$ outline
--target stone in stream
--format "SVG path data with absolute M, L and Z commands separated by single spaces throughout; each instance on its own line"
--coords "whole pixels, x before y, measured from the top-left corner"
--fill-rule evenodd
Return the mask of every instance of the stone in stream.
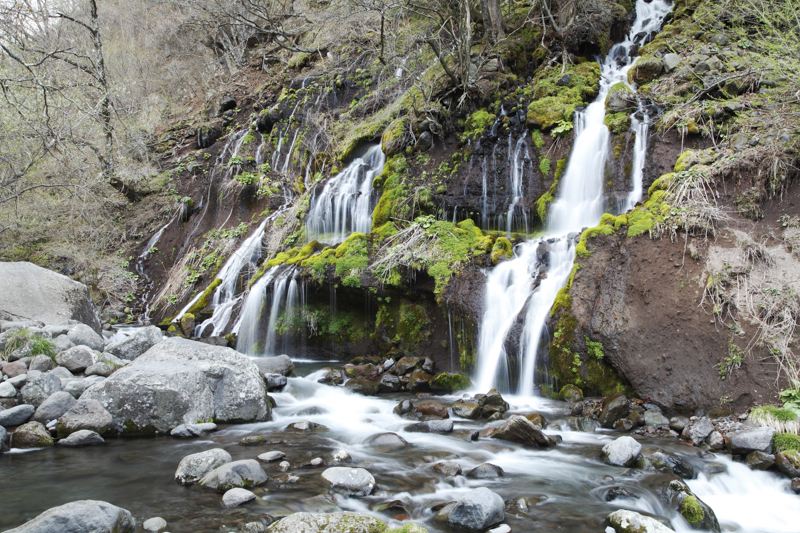
M 365 469 L 361 468 L 337 467 L 332 467 L 324 471 L 321 475 L 324 480 L 328 482 L 332 491 L 351 497 L 364 497 L 369 495 L 375 488 L 375 480 L 371 473 Z
M 21 425 L 31 418 L 36 409 L 33 405 L 24 404 L 0 411 L 0 426 L 7 427 L 11 427 Z
M 336 450 L 331 456 L 331 463 L 343 463 L 351 461 L 351 456 L 344 450 Z
M 413 357 L 403 357 L 397 361 L 392 369 L 392 371 L 395 375 L 402 376 L 421 366 L 423 362 L 421 358 Z
M 395 433 L 389 432 L 385 432 L 383 433 L 379 433 L 371 436 L 364 441 L 364 444 L 375 447 L 388 448 L 393 449 L 408 446 L 408 442 L 400 436 Z
M 9 533 L 98 533 L 104 532 L 113 533 L 136 533 L 135 522 L 131 512 L 103 501 L 87 500 L 80 500 L 49 509 L 30 521 L 16 528 L 5 531 Z
M 396 376 L 389 373 L 384 373 L 381 377 L 378 383 L 378 388 L 379 392 L 396 392 L 400 390 L 402 386 L 400 379 Z
M 433 376 L 421 370 L 415 370 L 410 375 L 408 379 L 408 390 L 411 392 L 417 392 L 429 390 L 429 384 Z
M 439 474 L 443 475 L 447 477 L 452 477 L 462 474 L 462 469 L 460 464 L 454 461 L 442 461 L 437 463 L 432 466 L 432 469 Z
M 239 441 L 239 445 L 244 446 L 255 446 L 263 444 L 267 440 L 262 436 L 255 436 L 251 435 L 243 438 Z
M 454 505 L 448 516 L 447 521 L 448 526 L 458 529 L 470 531 L 483 531 L 502 522 L 505 518 L 504 502 L 500 496 L 485 487 L 472 490 L 468 493 Z
M 59 418 L 72 408 L 78 402 L 75 398 L 67 392 L 63 391 L 58 391 L 45 400 L 36 410 L 32 418 L 32 420 L 46 424 Z
M 669 473 L 677 475 L 685 479 L 693 479 L 697 477 L 694 469 L 689 462 L 680 455 L 663 452 L 655 452 L 647 458 L 657 471 L 661 473 Z
M 775 456 L 764 452 L 755 451 L 747 454 L 745 461 L 751 470 L 769 470 L 775 463 Z
M 26 449 L 53 446 L 54 442 L 52 437 L 46 429 L 44 425 L 38 422 L 29 422 L 18 427 L 12 436 L 12 447 L 17 448 Z
M 684 428 L 681 433 L 681 437 L 686 440 L 690 440 L 695 446 L 699 446 L 714 430 L 714 426 L 709 419 L 705 417 L 700 418 L 689 422 Z
M 55 363 L 66 368 L 73 373 L 80 373 L 93 364 L 93 354 L 92 349 L 87 346 L 79 345 L 59 353 L 55 358 Z
M 563 386 L 559 393 L 559 398 L 570 403 L 574 403 L 582 401 L 584 397 L 581 389 L 573 384 L 568 384 Z
M 800 477 L 800 453 L 796 450 L 787 450 L 777 453 L 775 456 L 775 463 L 778 469 L 785 474 L 791 477 Z
M 636 440 L 629 436 L 623 436 L 603 446 L 601 454 L 605 463 L 615 466 L 628 467 L 633 466 L 639 458 L 642 447 Z
M 510 441 L 527 446 L 548 447 L 556 446 L 556 440 L 544 434 L 539 427 L 523 416 L 513 415 L 505 422 L 492 434 L 492 438 Z
M 163 339 L 163 334 L 159 328 L 155 326 L 150 326 L 142 328 L 137 328 L 132 335 L 120 341 L 109 344 L 104 348 L 104 355 L 107 353 L 124 360 L 133 361 Z
M 276 373 L 288 377 L 294 369 L 294 365 L 288 355 L 280 355 L 272 357 L 260 357 L 251 359 L 257 366 L 259 371 L 261 374 L 270 373 Z
M 453 372 L 441 372 L 432 379 L 429 384 L 430 388 L 435 391 L 443 391 L 448 393 L 452 393 L 456 391 L 469 389 L 472 385 L 472 383 L 468 376 L 464 374 Z
M 538 413 L 531 413 L 523 416 L 535 425 L 542 429 L 547 428 L 547 422 L 544 416 Z
M 576 431 L 593 433 L 596 429 L 600 427 L 599 423 L 595 419 L 590 416 L 571 416 L 566 419 L 568 425 L 571 430 Z
M 462 418 L 471 419 L 477 419 L 480 415 L 480 406 L 475 402 L 459 400 L 451 406 L 454 415 Z
M 669 424 L 669 420 L 658 410 L 649 410 L 644 413 L 644 420 L 646 425 L 650 426 L 654 426 L 660 428 L 667 427 Z
M 341 385 L 344 380 L 341 370 L 332 368 L 331 367 L 327 367 L 322 370 L 327 370 L 327 372 L 322 378 L 318 379 L 318 383 L 337 385 Z
M 285 429 L 285 431 L 304 432 L 309 432 L 313 431 L 317 429 L 328 429 L 324 426 L 307 420 L 302 420 L 289 424 Z
M 614 423 L 618 420 L 624 418 L 629 414 L 631 409 L 630 402 L 624 394 L 618 392 L 610 395 L 604 399 L 602 411 L 599 420 L 600 424 L 603 428 L 610 429 L 614 427 Z
M 270 419 L 271 409 L 267 401 L 266 388 L 256 365 L 247 357 L 231 349 L 173 337 L 162 341 L 102 382 L 92 386 L 84 392 L 81 399 L 98 400 L 113 417 L 111 428 L 116 433 L 143 434 L 168 431 L 181 424 L 191 424 L 211 419 L 217 422 L 237 423 L 263 421 Z
M 252 459 L 246 459 L 223 464 L 202 477 L 198 483 L 203 486 L 217 491 L 223 493 L 233 488 L 242 487 L 252 487 L 260 485 L 267 482 L 267 476 L 263 469 L 257 461 Z
M 446 407 L 441 404 L 437 402 L 423 402 L 416 407 L 415 412 L 420 413 L 427 416 L 433 416 L 445 419 L 449 418 L 449 414 Z
M 378 381 L 363 377 L 357 377 L 350 379 L 346 382 L 345 387 L 350 391 L 364 395 L 373 395 L 377 394 L 379 390 L 378 385 Z
M 509 410 L 509 404 L 503 399 L 499 392 L 495 389 L 491 389 L 488 393 L 480 397 L 478 403 L 481 409 L 481 417 L 487 418 L 496 413 L 503 413 Z
M 175 481 L 182 485 L 190 485 L 196 483 L 208 473 L 225 464 L 231 462 L 231 455 L 223 449 L 217 448 L 185 456 L 181 461 L 174 475 Z
M 494 479 L 505 476 L 502 468 L 496 465 L 489 463 L 484 463 L 467 472 L 466 477 L 473 479 Z
M 264 373 L 263 376 L 264 381 L 267 388 L 268 392 L 274 392 L 281 391 L 286 385 L 288 381 L 286 376 L 278 373 Z
M 790 487 L 790 489 L 796 494 L 800 494 L 800 477 L 796 477 L 791 480 Z
M 62 387 L 60 379 L 52 371 L 40 375 L 30 380 L 21 390 L 23 402 L 31 405 L 35 408 L 39 407 L 45 400 L 54 393 L 60 391 Z
M 278 461 L 284 458 L 287 455 L 283 452 L 279 451 L 271 451 L 264 453 L 260 454 L 257 458 L 259 460 L 266 463 L 270 463 Z
M 409 400 L 402 400 L 393 410 L 394 414 L 402 416 L 403 415 L 408 414 L 414 411 L 414 404 Z
M 431 420 L 429 421 L 421 422 L 409 425 L 404 428 L 404 431 L 420 433 L 434 433 L 445 434 L 453 431 L 454 424 L 452 420 Z
M 267 533 L 383 533 L 387 528 L 385 523 L 372 516 L 353 512 L 313 513 L 302 512 L 292 514 L 270 525 L 267 529 Z
M 64 438 L 75 431 L 86 429 L 94 431 L 101 435 L 106 432 L 112 423 L 112 418 L 110 413 L 104 409 L 102 405 L 97 401 L 89 399 L 87 400 L 82 399 L 77 401 L 74 405 L 59 418 L 57 429 L 58 438 Z
M 776 432 L 775 429 L 768 427 L 756 427 L 728 433 L 725 437 L 725 442 L 730 453 L 735 454 L 745 455 L 753 451 L 760 451 L 767 454 L 771 453 L 772 449 L 772 440 Z
M 670 419 L 669 424 L 669 428 L 679 433 L 681 433 L 689 424 L 689 419 L 681 416 L 677 416 Z
M 225 492 L 222 498 L 222 508 L 230 508 L 237 507 L 242 504 L 252 500 L 256 498 L 256 495 L 251 491 L 241 488 L 234 488 Z
M 655 489 L 663 505 L 668 509 L 678 512 L 690 525 L 693 529 L 706 530 L 716 533 L 720 533 L 720 527 L 715 514 L 709 506 L 695 495 L 684 481 L 674 476 L 666 476 L 661 480 L 653 480 L 661 485 Z
M 75 447 L 82 447 L 103 444 L 105 443 L 104 439 L 96 432 L 89 430 L 80 430 L 71 434 L 66 438 L 62 439 L 57 442 L 58 446 Z
M 148 533 L 159 533 L 167 528 L 167 522 L 163 518 L 159 517 L 153 517 L 143 522 L 142 526 L 144 531 Z
M 665 526 L 652 517 L 645 516 L 633 511 L 625 510 L 621 509 L 608 515 L 606 519 L 615 533 L 675 533 L 673 530 Z
M 174 428 L 170 433 L 171 437 L 184 438 L 189 438 L 198 437 L 208 432 L 212 432 L 217 430 L 217 425 L 209 422 L 210 423 L 188 424 L 182 424 Z

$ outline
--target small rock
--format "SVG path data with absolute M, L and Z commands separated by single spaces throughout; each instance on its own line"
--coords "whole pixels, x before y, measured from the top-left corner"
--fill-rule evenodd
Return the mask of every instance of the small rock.
M 609 429 L 613 428 L 615 422 L 620 419 L 625 418 L 630 412 L 630 402 L 624 394 L 620 393 L 614 393 L 605 398 L 603 402 L 603 408 L 599 420 L 602 427 Z
M 75 447 L 82 447 L 94 445 L 104 444 L 104 439 L 96 432 L 89 430 L 80 430 L 71 434 L 66 438 L 62 439 L 57 442 L 58 446 Z
M 257 458 L 261 461 L 266 463 L 270 463 L 278 461 L 284 458 L 287 455 L 283 452 L 279 451 L 271 451 L 264 453 L 260 454 Z
M 239 445 L 246 446 L 254 446 L 263 444 L 265 442 L 265 438 L 261 436 L 248 436 L 240 439 Z
M 72 373 L 80 373 L 93 364 L 93 352 L 88 346 L 76 346 L 65 351 L 61 352 L 56 356 L 55 361 L 57 364 L 64 367 Z
M 301 464 L 299 468 L 310 468 L 322 466 L 324 465 L 324 462 L 322 458 L 318 457 L 317 457 L 306 463 Z
M 241 488 L 234 488 L 225 492 L 222 498 L 222 508 L 233 508 L 256 498 L 256 495 L 251 491 Z
M 691 440 L 695 446 L 699 446 L 714 430 L 714 426 L 707 417 L 702 417 L 697 420 L 691 421 L 689 425 L 685 427 L 681 434 L 681 437 L 687 440 Z
M 764 427 L 756 427 L 728 433 L 725 438 L 726 444 L 730 453 L 735 454 L 746 454 L 752 451 L 760 451 L 769 454 L 772 449 L 772 442 L 775 432 L 774 428 Z
M 343 463 L 348 462 L 352 459 L 349 453 L 344 450 L 336 450 L 331 456 L 331 462 L 336 463 Z
M 415 407 L 413 403 L 409 400 L 402 400 L 393 410 L 394 414 L 401 416 L 413 412 Z
M 615 533 L 675 533 L 673 530 L 665 526 L 653 518 L 645 516 L 633 511 L 625 510 L 621 509 L 610 514 L 606 519 Z
M 780 452 L 775 455 L 775 464 L 780 471 L 793 478 L 800 477 L 800 453 L 796 450 L 788 450 L 786 451 Z
M 263 376 L 268 392 L 273 392 L 282 390 L 286 385 L 288 381 L 286 376 L 276 373 L 264 373 Z
M 641 444 L 631 437 L 627 436 L 623 436 L 605 445 L 602 449 L 602 455 L 605 463 L 615 466 L 629 467 L 634 465 L 640 456 L 641 450 Z
M 714 431 L 707 437 L 706 441 L 712 450 L 721 450 L 725 445 L 724 436 L 718 431 Z
M 502 522 L 505 518 L 504 502 L 500 496 L 485 487 L 482 487 L 471 491 L 456 503 L 448 515 L 447 524 L 451 527 L 473 531 L 483 531 Z
M 631 420 L 627 418 L 622 418 L 624 419 L 617 420 L 614 425 L 614 429 L 618 431 L 625 432 L 629 432 L 636 426 Z
M 397 376 L 387 373 L 382 375 L 380 380 L 378 384 L 378 388 L 380 392 L 396 392 L 400 390 L 402 385 L 400 380 Z
M 454 415 L 462 418 L 471 419 L 477 419 L 480 415 L 480 406 L 474 402 L 460 401 L 452 404 L 452 410 Z
M 462 474 L 462 469 L 460 464 L 454 461 L 443 461 L 433 465 L 432 469 L 439 474 L 443 475 L 447 477 L 452 477 Z
M 167 522 L 163 518 L 159 517 L 153 517 L 143 522 L 142 526 L 144 530 L 149 533 L 159 533 L 167 528 Z
M 27 373 L 28 368 L 24 361 L 16 361 L 14 362 L 9 362 L 2 366 L 2 373 L 6 375 L 11 378 Z
M 517 415 L 513 415 L 505 422 L 493 433 L 492 438 L 515 442 L 526 446 L 551 447 L 556 445 L 556 440 L 546 435 L 535 425 L 525 417 Z
M 2 426 L 0 426 L 0 453 L 7 452 L 9 448 L 8 441 L 8 434 L 6 429 Z
M 52 358 L 46 355 L 41 354 L 32 358 L 32 359 L 29 365 L 29 370 L 38 370 L 42 372 L 46 372 L 52 370 L 56 365 Z
M 559 396 L 561 399 L 570 403 L 574 403 L 579 402 L 583 400 L 583 393 L 580 388 L 573 384 L 568 384 L 563 387 L 559 393 Z
M 689 426 L 689 420 L 684 417 L 677 416 L 670 419 L 669 424 L 669 428 L 679 433 L 683 431 L 688 424 Z
M 82 429 L 86 429 L 94 431 L 102 435 L 112 425 L 112 417 L 110 413 L 103 408 L 102 404 L 95 400 L 78 400 L 74 405 L 59 418 L 58 429 L 58 434 L 59 438 L 65 438 L 71 433 Z
M 230 462 L 232 459 L 229 453 L 223 449 L 219 448 L 209 450 L 189 455 L 182 459 L 174 475 L 175 481 L 182 485 L 189 485 L 194 484 L 210 472 L 223 465 Z
M 0 385 L 0 398 L 15 398 L 17 394 L 17 390 L 14 385 L 8 382 L 2 382 Z
M 35 407 L 33 405 L 23 404 L 3 410 L 0 410 L 0 426 L 7 427 L 19 426 L 31 418 L 35 411 Z
M 668 73 L 675 69 L 679 65 L 681 61 L 681 57 L 679 55 L 672 53 L 668 53 L 663 56 L 664 69 Z
M 791 480 L 790 487 L 792 491 L 796 494 L 800 494 L 800 477 L 796 477 Z
M 362 468 L 334 467 L 326 469 L 321 475 L 323 479 L 330 484 L 331 490 L 349 497 L 364 497 L 369 495 L 375 488 L 375 479 L 367 470 Z
M 288 425 L 285 429 L 285 431 L 308 432 L 318 429 L 326 429 L 325 426 L 306 420 L 302 420 Z
M 759 451 L 752 451 L 746 457 L 746 462 L 747 466 L 754 470 L 766 470 L 772 467 L 775 463 L 775 457 L 776 456 Z
M 45 447 L 54 445 L 53 439 L 43 424 L 36 422 L 28 422 L 18 427 L 12 436 L 12 446 L 15 448 L 27 449 Z
M 291 466 L 289 462 L 287 461 L 281 461 L 278 465 L 278 470 L 282 471 L 286 472 L 285 471 L 289 470 Z
M 450 418 L 447 409 L 442 405 L 436 402 L 425 402 L 418 405 L 415 411 L 424 415 L 431 416 L 436 416 L 440 418 L 445 419 Z
M 190 438 L 199 437 L 208 432 L 216 431 L 217 427 L 215 423 L 200 423 L 198 424 L 182 424 L 171 430 L 170 435 L 177 438 Z
M 262 357 L 250 359 L 258 366 L 260 374 L 275 373 L 285 376 L 289 376 L 294 369 L 294 366 L 289 355 L 278 355 L 280 356 L 268 357 Z
M 505 476 L 502 468 L 496 465 L 489 463 L 484 463 L 466 473 L 466 477 L 473 479 L 494 479 Z
M 429 389 L 429 384 L 433 377 L 432 375 L 420 370 L 416 370 L 409 375 L 408 386 L 409 392 L 414 392 L 425 391 Z
M 478 403 L 481 409 L 480 416 L 489 418 L 493 413 L 505 413 L 509 408 L 508 403 L 504 400 L 499 392 L 495 389 L 491 389 L 488 393 L 484 395 L 479 399 Z

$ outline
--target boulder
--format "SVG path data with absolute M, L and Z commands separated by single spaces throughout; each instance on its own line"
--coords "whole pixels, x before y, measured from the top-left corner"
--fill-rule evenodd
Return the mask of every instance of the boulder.
M 415 369 L 421 366 L 423 362 L 422 358 L 412 357 L 403 357 L 397 361 L 392 369 L 392 372 L 397 375 L 402 376 Z
M 481 409 L 481 413 L 480 416 L 489 418 L 488 417 L 495 413 L 503 413 L 509 410 L 509 404 L 503 399 L 499 392 L 495 389 L 491 389 L 488 393 L 480 397 L 478 403 Z
M 460 464 L 454 461 L 443 461 L 433 465 L 432 468 L 437 473 L 447 477 L 452 477 L 462 474 L 462 469 Z
M 563 400 L 572 403 L 579 402 L 583 400 L 583 394 L 580 388 L 573 384 L 568 384 L 563 386 L 559 393 L 559 397 Z
M 225 492 L 222 498 L 222 508 L 233 508 L 256 498 L 256 495 L 251 491 L 241 488 L 234 488 Z
M 76 346 L 82 345 L 88 347 L 93 350 L 98 352 L 102 352 L 104 348 L 105 342 L 102 336 L 93 329 L 85 324 L 75 324 L 69 328 L 67 335 L 68 339 Z
M 92 386 L 84 392 L 82 398 L 97 400 L 110 412 L 113 419 L 111 430 L 120 433 L 139 433 L 166 432 L 181 424 L 191 424 L 212 419 L 217 422 L 251 422 L 268 420 L 271 413 L 264 383 L 255 364 L 247 357 L 229 348 L 215 346 L 176 337 L 166 339 L 154 346 L 127 366 L 118 370 L 103 382 Z
M 608 515 L 606 519 L 615 533 L 674 533 L 673 530 L 665 526 L 653 518 L 645 516 L 633 511 L 625 510 L 621 509 Z
M 82 447 L 94 445 L 104 444 L 104 440 L 97 432 L 89 430 L 80 430 L 71 434 L 66 438 L 60 440 L 56 443 L 61 446 L 72 447 Z
M 99 317 L 86 286 L 57 273 L 26 262 L 0 262 L 0 311 L 18 320 L 35 320 L 50 324 L 63 324 L 73 319 L 90 326 L 98 334 L 101 330 Z
M 12 447 L 17 448 L 26 449 L 53 446 L 54 442 L 52 437 L 46 429 L 44 425 L 38 422 L 27 422 L 16 429 L 12 436 Z
M 59 418 L 57 429 L 58 438 L 65 438 L 76 431 L 83 430 L 90 430 L 102 435 L 108 430 L 112 423 L 112 416 L 97 400 L 85 399 L 81 398 L 76 403 Z
M 628 467 L 633 466 L 639 458 L 642 447 L 636 440 L 629 436 L 623 436 L 603 446 L 601 454 L 605 463 L 615 466 Z
M 269 373 L 277 373 L 286 376 L 290 375 L 294 368 L 291 358 L 287 355 L 280 355 L 272 357 L 265 357 L 251 358 L 251 361 L 256 364 L 260 373 L 262 374 Z
M 484 463 L 467 472 L 466 477 L 473 479 L 494 479 L 505 476 L 502 468 L 496 465 L 489 463 Z
M 769 454 L 772 450 L 772 440 L 775 434 L 775 429 L 768 427 L 756 427 L 728 433 L 725 437 L 725 442 L 730 453 L 744 455 L 754 451 L 760 451 Z
M 61 380 L 51 372 L 40 375 L 30 380 L 21 390 L 23 402 L 31 405 L 37 408 L 48 398 L 53 394 L 61 390 Z
M 599 419 L 601 427 L 608 429 L 613 428 L 617 420 L 624 418 L 629 414 L 631 409 L 630 402 L 624 394 L 618 392 L 608 396 L 603 400 L 602 409 Z
M 690 423 L 688 418 L 679 416 L 677 416 L 670 419 L 669 424 L 669 428 L 679 433 L 681 433 Z
M 462 418 L 471 419 L 477 419 L 480 415 L 480 407 L 477 402 L 463 401 L 458 401 L 451 406 L 454 415 Z
M 155 326 L 150 326 L 143 328 L 137 328 L 133 334 L 125 339 L 105 346 L 104 352 L 124 360 L 133 361 L 163 339 L 163 335 L 160 329 Z
M 663 452 L 656 452 L 647 458 L 657 471 L 663 473 L 675 474 L 685 479 L 693 479 L 697 477 L 694 469 L 688 461 L 680 455 Z
M 332 467 L 327 469 L 321 474 L 323 479 L 329 484 L 331 490 L 349 497 L 364 497 L 369 495 L 375 488 L 375 480 L 371 473 L 365 469 L 361 468 L 337 467 Z
M 746 457 L 746 463 L 748 467 L 754 470 L 767 470 L 775 464 L 777 458 L 773 455 L 764 453 L 760 451 L 752 451 Z
M 484 487 L 482 487 L 471 491 L 458 501 L 450 512 L 447 521 L 448 526 L 458 529 L 469 531 L 483 531 L 505 520 L 504 502 L 501 496 Z
M 393 409 L 393 413 L 400 416 L 408 414 L 412 412 L 415 408 L 414 404 L 409 400 L 403 400 Z
M 16 361 L 7 363 L 2 367 L 2 373 L 10 378 L 16 377 L 23 374 L 27 374 L 28 368 L 24 361 Z
M 408 432 L 425 433 L 435 433 L 444 434 L 452 432 L 454 425 L 452 420 L 428 420 L 430 421 L 421 422 L 404 427 L 404 430 Z
M 416 408 L 415 412 L 419 413 L 423 415 L 439 417 L 440 418 L 445 419 L 449 418 L 449 414 L 446 407 L 441 404 L 437 402 L 424 402 L 419 404 Z
M 23 404 L 3 410 L 0 410 L 0 426 L 7 427 L 11 427 L 21 425 L 31 418 L 36 409 L 33 405 Z
M 400 390 L 402 386 L 400 379 L 396 376 L 388 373 L 384 373 L 381 377 L 378 383 L 378 388 L 379 392 L 396 392 Z
M 285 431 L 305 432 L 309 432 L 321 428 L 325 429 L 325 426 L 306 420 L 302 420 L 289 424 L 285 429 Z
M 408 446 L 408 442 L 400 436 L 395 433 L 389 432 L 382 433 L 379 433 L 371 436 L 364 441 L 365 445 L 376 447 L 393 449 Z
M 53 339 L 53 344 L 58 352 L 64 351 L 75 346 L 75 345 L 68 337 L 66 333 L 58 336 Z
M 374 395 L 378 393 L 378 381 L 363 377 L 357 377 L 348 380 L 345 385 L 347 389 L 359 394 L 368 395 Z
M 429 374 L 421 370 L 415 370 L 409 375 L 408 382 L 408 390 L 411 392 L 415 392 L 424 391 L 429 389 L 429 384 L 433 377 Z
M 668 53 L 663 56 L 664 70 L 668 73 L 675 69 L 680 64 L 681 60 L 680 56 L 676 54 L 672 53 Z
M 704 417 L 690 422 L 684 428 L 681 433 L 681 437 L 687 440 L 691 440 L 695 446 L 699 446 L 714 430 L 714 426 L 708 418 Z
M 492 434 L 492 438 L 514 442 L 526 446 L 551 447 L 556 445 L 556 441 L 542 432 L 540 428 L 535 425 L 525 417 L 517 415 L 513 415 L 506 421 Z
M 661 59 L 653 57 L 642 56 L 644 57 L 639 57 L 628 72 L 628 82 L 632 84 L 635 83 L 639 85 L 646 83 L 655 79 L 664 71 L 664 65 Z
M 657 490 L 658 495 L 661 501 L 666 507 L 679 513 L 690 525 L 693 529 L 706 530 L 716 533 L 720 533 L 720 527 L 716 516 L 711 508 L 704 502 L 695 496 L 683 480 L 669 476 Z
M 64 367 L 72 373 L 80 373 L 93 364 L 93 352 L 89 347 L 82 345 L 77 345 L 56 355 L 55 362 L 59 365 Z
M 198 484 L 217 491 L 223 493 L 233 488 L 242 487 L 254 487 L 267 482 L 267 476 L 263 469 L 257 461 L 252 459 L 247 459 L 226 463 L 216 468 L 204 476 L 199 480 Z
M 286 376 L 276 373 L 264 373 L 263 378 L 268 392 L 274 392 L 282 390 L 286 385 L 288 381 Z
M 102 501 L 86 500 L 72 502 L 47 510 L 32 520 L 14 529 L 9 530 L 5 533 L 99 533 L 103 532 L 114 533 L 135 533 L 135 520 L 129 511 Z
M 780 452 L 775 455 L 775 464 L 780 471 L 793 478 L 800 477 L 800 453 L 796 450 L 789 450 Z
M 386 524 L 372 516 L 353 512 L 311 513 L 302 512 L 292 514 L 274 523 L 267 528 L 267 533 L 383 533 L 387 528 Z
M 718 431 L 714 431 L 707 437 L 706 441 L 712 450 L 721 450 L 725 445 L 724 436 Z
M 98 362 L 87 367 L 84 372 L 86 376 L 94 376 L 109 377 L 117 368 L 111 364 L 106 362 Z
M 46 425 L 51 421 L 59 418 L 75 405 L 76 401 L 74 397 L 67 392 L 63 391 L 58 391 L 45 400 L 36 410 L 31 420 L 39 422 Z
M 184 457 L 180 462 L 175 472 L 174 477 L 177 482 L 182 485 L 190 485 L 197 482 L 210 472 L 227 463 L 231 462 L 232 458 L 228 452 L 220 448 L 216 448 L 193 454 Z
M 0 398 L 15 398 L 17 394 L 17 390 L 15 386 L 7 381 L 5 382 L 0 382 Z M 22 374 L 22 376 L 26 376 L 26 374 Z
M 163 518 L 159 517 L 154 517 L 144 521 L 142 525 L 143 530 L 148 533 L 159 533 L 167 528 L 167 522 Z
M 103 382 L 106 378 L 96 375 L 94 375 L 87 378 L 78 378 L 62 379 L 62 389 L 70 394 L 77 399 L 81 398 L 84 392 L 93 385 Z
M 471 381 L 467 375 L 453 372 L 441 372 L 432 379 L 429 384 L 430 388 L 435 391 L 443 391 L 448 393 L 452 393 L 456 391 L 469 389 L 472 385 Z

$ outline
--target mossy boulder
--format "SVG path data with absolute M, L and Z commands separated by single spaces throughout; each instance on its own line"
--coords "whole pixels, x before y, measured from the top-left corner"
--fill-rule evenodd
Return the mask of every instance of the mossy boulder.
M 571 122 L 576 108 L 589 102 L 596 96 L 599 88 L 600 72 L 599 64 L 595 62 L 586 62 L 581 64 L 568 66 L 562 74 L 562 66 L 556 66 L 545 69 L 539 74 L 534 82 L 533 100 L 528 107 L 527 120 L 528 126 L 548 130 L 561 121 Z
M 571 403 L 578 402 L 583 400 L 583 393 L 580 388 L 573 384 L 567 384 L 561 388 L 559 394 L 559 398 L 563 400 Z
M 621 134 L 627 132 L 631 125 L 630 115 L 626 112 L 622 111 L 623 112 L 611 113 L 606 114 L 604 122 L 612 134 Z
M 618 82 L 610 88 L 605 101 L 605 107 L 608 112 L 615 113 L 624 111 L 633 112 L 637 107 L 636 97 L 633 90 L 626 84 L 622 82 Z
M 39 422 L 28 422 L 18 427 L 12 436 L 12 447 L 17 448 L 25 449 L 46 447 L 54 445 L 54 441 L 50 434 L 47 430 L 44 425 Z
M 492 248 L 491 256 L 492 262 L 495 266 L 503 259 L 509 258 L 513 257 L 513 247 L 510 241 L 505 237 L 498 237 L 496 240 Z
M 664 64 L 662 59 L 650 56 L 643 56 L 638 58 L 628 72 L 628 82 L 631 84 L 643 85 L 659 77 L 664 70 Z
M 432 390 L 439 391 L 453 392 L 459 390 L 464 390 L 469 388 L 472 384 L 468 376 L 464 374 L 452 372 L 441 372 L 434 377 L 430 382 L 429 385 Z
M 693 493 L 684 481 L 673 475 L 667 475 L 663 478 L 664 484 L 656 490 L 660 499 L 665 506 L 678 512 L 690 525 L 694 529 L 719 533 L 720 529 L 719 523 L 713 510 Z
M 382 148 L 383 152 L 389 157 L 402 152 L 408 144 L 408 137 L 407 133 L 409 128 L 409 121 L 408 117 L 400 117 L 391 122 L 384 132 L 381 138 Z
M 181 317 L 180 322 L 181 330 L 185 336 L 192 336 L 194 328 L 195 322 L 195 315 L 187 312 Z

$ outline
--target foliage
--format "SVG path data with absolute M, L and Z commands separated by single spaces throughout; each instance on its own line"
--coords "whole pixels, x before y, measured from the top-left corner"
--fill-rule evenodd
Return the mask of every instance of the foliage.
M 771 405 L 766 405 L 753 408 L 750 413 L 750 417 L 756 424 L 773 428 L 780 433 L 788 433 L 797 434 L 800 430 L 800 423 L 797 412 L 789 408 L 780 409 Z
M 12 353 L 21 348 L 28 346 L 28 356 L 33 357 L 39 355 L 45 355 L 52 359 L 57 355 L 58 351 L 51 339 L 45 337 L 38 334 L 32 333 L 25 329 L 21 329 L 12 333 L 7 337 L 5 346 L 2 355 L 2 359 L 7 359 Z
M 533 98 L 528 107 L 527 120 L 529 126 L 534 126 L 544 130 L 549 130 L 556 126 L 558 131 L 557 135 L 567 135 L 572 129 L 572 120 L 575 112 L 575 108 L 588 102 L 597 95 L 600 77 L 600 68 L 597 62 L 586 62 L 576 65 L 558 66 L 549 67 L 539 72 L 534 82 Z
M 605 356 L 602 343 L 598 342 L 591 341 L 587 336 L 584 336 L 587 348 L 587 353 L 591 356 L 598 360 L 602 360 Z

